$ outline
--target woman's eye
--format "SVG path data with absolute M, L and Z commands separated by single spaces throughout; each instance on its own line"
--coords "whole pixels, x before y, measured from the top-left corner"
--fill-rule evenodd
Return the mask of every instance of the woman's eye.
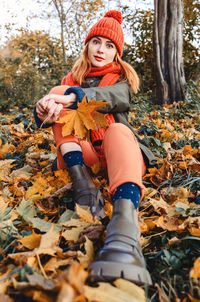
M 95 44 L 98 44 L 99 42 L 99 41 L 95 39 L 96 40 L 93 40 L 94 45 Z
M 111 44 L 107 44 L 108 49 L 109 48 L 113 48 L 113 45 Z

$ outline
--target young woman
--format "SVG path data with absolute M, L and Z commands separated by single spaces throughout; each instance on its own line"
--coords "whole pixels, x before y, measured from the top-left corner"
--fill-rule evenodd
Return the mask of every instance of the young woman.
M 142 177 L 145 173 L 147 167 L 154 165 L 156 161 L 150 150 L 141 143 L 139 137 L 133 130 L 128 121 L 128 116 L 130 97 L 130 90 L 136 93 L 139 87 L 139 79 L 133 68 L 121 59 L 123 50 L 124 36 L 121 26 L 122 18 L 120 11 L 110 11 L 90 29 L 85 41 L 85 48 L 69 74 L 63 78 L 61 86 L 54 87 L 46 97 L 42 98 L 36 105 L 35 118 L 39 127 L 50 112 L 51 118 L 47 121 L 48 125 L 52 125 L 57 147 L 57 168 L 68 168 L 72 181 L 75 202 L 81 205 L 88 205 L 92 213 L 100 218 L 104 216 L 103 206 L 104 204 L 99 191 L 95 186 L 86 169 L 100 160 L 102 167 L 107 169 L 110 192 L 112 196 L 113 208 L 113 215 L 107 227 L 107 235 L 104 247 L 100 250 L 98 258 L 91 266 L 92 270 L 92 276 L 97 280 L 111 280 L 121 277 L 137 283 L 144 283 L 151 284 L 151 278 L 145 266 L 140 244 L 140 234 L 137 210 L 143 194 L 144 186 L 142 182 Z M 91 142 L 81 141 L 74 135 L 62 137 L 62 125 L 56 122 L 58 118 L 64 115 L 66 109 L 77 109 L 77 102 L 81 102 L 85 93 L 88 99 L 103 100 L 109 102 L 100 112 L 105 114 L 108 124 L 106 128 L 91 131 L 90 136 Z

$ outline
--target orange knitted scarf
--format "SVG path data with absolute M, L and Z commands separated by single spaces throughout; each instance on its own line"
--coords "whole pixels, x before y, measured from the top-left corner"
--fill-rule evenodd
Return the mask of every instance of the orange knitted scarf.
M 89 73 L 85 76 L 88 77 L 103 76 L 98 86 L 98 87 L 109 86 L 115 84 L 121 76 L 122 74 L 121 69 L 118 63 L 117 62 L 113 62 L 101 67 L 91 67 L 91 69 Z M 81 86 L 74 81 L 72 72 L 71 72 L 66 76 L 64 77 L 62 81 L 62 85 L 77 86 Z

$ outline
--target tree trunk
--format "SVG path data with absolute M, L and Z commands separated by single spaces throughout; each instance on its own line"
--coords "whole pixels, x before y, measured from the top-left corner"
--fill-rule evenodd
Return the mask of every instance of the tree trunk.
M 182 43 L 183 37 L 182 33 L 183 11 L 183 4 L 181 0 L 154 0 L 155 6 L 155 13 L 153 37 L 154 55 L 157 96 L 160 104 L 165 105 L 173 103 L 175 101 L 183 101 L 185 94 L 185 86 L 186 86 L 184 73 L 182 51 Z
M 66 69 L 67 63 L 66 52 L 65 48 L 64 35 L 64 23 L 65 19 L 64 15 L 65 16 L 64 12 L 63 5 L 62 1 L 52 0 L 54 1 L 52 1 L 57 11 L 60 23 L 60 27 L 61 31 L 60 33 L 61 39 L 61 43 L 62 47 L 63 57 L 64 69 Z M 59 7 L 60 4 L 60 9 Z

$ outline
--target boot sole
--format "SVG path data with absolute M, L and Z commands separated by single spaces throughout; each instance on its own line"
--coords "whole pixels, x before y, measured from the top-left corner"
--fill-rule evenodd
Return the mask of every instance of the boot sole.
M 98 261 L 91 264 L 90 267 L 92 270 L 90 274 L 89 279 L 92 281 L 102 281 L 107 282 L 112 281 L 116 279 L 121 278 L 128 280 L 135 283 L 139 285 L 152 285 L 152 281 L 149 272 L 144 268 L 136 266 L 132 264 L 123 263 L 107 261 Z

